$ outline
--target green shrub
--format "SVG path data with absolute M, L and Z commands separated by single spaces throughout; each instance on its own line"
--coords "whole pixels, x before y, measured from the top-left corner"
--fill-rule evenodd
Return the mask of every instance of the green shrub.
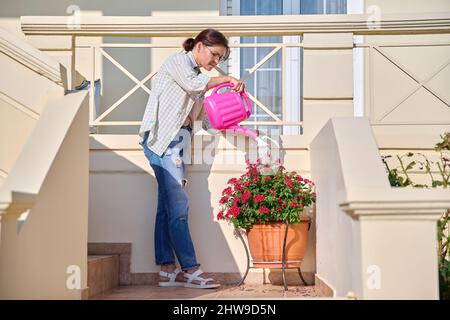
M 424 154 L 410 152 L 400 156 L 396 155 L 399 165 L 392 169 L 385 159 L 393 156 L 382 156 L 383 163 L 385 164 L 391 186 L 396 187 L 404 187 L 409 186 L 417 188 L 422 188 L 437 187 L 448 188 L 450 177 L 450 156 L 445 152 L 450 150 L 450 131 L 441 136 L 442 141 L 436 144 L 435 150 L 439 153 L 439 162 L 431 162 Z M 440 294 L 441 299 L 450 300 L 450 217 L 449 219 L 450 210 L 447 210 L 438 222 L 438 247 Z M 411 173 L 418 170 L 425 173 L 430 177 L 431 185 L 415 183 L 411 177 Z M 438 179 L 432 172 L 432 168 L 437 168 L 439 173 Z

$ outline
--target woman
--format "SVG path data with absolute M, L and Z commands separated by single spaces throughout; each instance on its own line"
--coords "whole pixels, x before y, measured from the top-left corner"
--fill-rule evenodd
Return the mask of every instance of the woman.
M 183 43 L 184 51 L 172 55 L 164 62 L 154 80 L 140 130 L 144 152 L 154 171 L 158 184 L 158 202 L 155 226 L 155 256 L 156 264 L 161 266 L 159 286 L 181 286 L 193 288 L 215 288 L 220 286 L 219 282 L 206 276 L 201 269 L 196 257 L 188 226 L 188 200 L 186 192 L 185 166 L 182 158 L 184 149 L 189 146 L 194 122 L 203 118 L 202 102 L 204 94 L 210 89 L 224 82 L 232 82 L 234 90 L 240 92 L 245 89 L 243 82 L 230 76 L 210 77 L 200 72 L 200 67 L 210 71 L 229 56 L 228 42 L 223 34 L 213 29 L 206 29 L 198 34 L 195 39 L 189 38 Z M 182 272 L 176 267 L 174 252 L 180 264 Z

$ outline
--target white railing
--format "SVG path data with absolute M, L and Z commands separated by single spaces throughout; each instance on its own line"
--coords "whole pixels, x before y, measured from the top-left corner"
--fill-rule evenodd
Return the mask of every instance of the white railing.
M 412 125 L 450 125 L 450 115 L 446 118 L 440 118 L 433 121 L 425 121 L 422 119 L 416 122 L 408 121 L 392 121 L 386 120 L 386 117 L 397 109 L 402 104 L 416 93 L 422 88 L 424 89 L 437 99 L 443 103 L 446 107 L 450 108 L 450 102 L 443 91 L 439 91 L 428 84 L 433 80 L 443 74 L 445 69 L 450 63 L 450 58 L 445 59 L 442 64 L 430 72 L 427 78 L 423 79 L 417 74 L 417 71 L 405 65 L 385 50 L 385 48 L 410 48 L 413 53 L 415 48 L 428 48 L 432 47 L 437 48 L 447 47 L 450 48 L 450 41 L 441 43 L 437 42 L 406 43 L 384 44 L 381 43 L 377 44 L 373 43 L 369 44 L 355 44 L 356 49 L 360 48 L 369 50 L 368 55 L 369 59 L 368 66 L 369 82 L 367 87 L 369 88 L 369 109 L 367 113 L 370 116 L 371 124 L 376 125 L 381 125 L 385 124 L 392 125 L 401 125 L 405 124 Z M 374 78 L 375 71 L 374 64 L 374 54 L 378 54 L 393 66 L 400 71 L 415 83 L 415 86 L 397 101 L 392 101 L 390 106 L 384 109 L 381 114 L 377 114 L 376 110 L 377 106 L 375 102 L 376 93 L 374 92 L 376 82 Z M 424 65 L 428 61 L 422 61 Z
M 67 78 L 66 69 L 59 63 L 31 45 L 16 37 L 2 29 L 0 29 L 0 51 L 6 55 L 39 74 L 49 79 L 59 85 L 67 89 Z
M 153 78 L 158 72 L 152 71 L 141 80 L 138 79 L 111 55 L 104 50 L 106 48 L 139 48 L 162 49 L 179 49 L 179 46 L 158 45 L 146 44 L 130 44 L 124 43 L 122 44 L 106 44 L 87 46 L 76 46 L 80 49 L 87 49 L 91 52 L 90 57 L 92 58 L 90 62 L 92 66 L 90 81 L 91 84 L 95 82 L 95 75 L 97 74 L 96 63 L 97 52 L 107 59 L 130 79 L 136 84 L 126 93 L 99 115 L 96 114 L 95 101 L 95 86 L 91 85 L 89 89 L 90 93 L 90 126 L 127 126 L 132 125 L 139 126 L 142 121 L 105 121 L 104 119 L 115 110 L 128 98 L 140 88 L 150 95 L 150 89 L 144 84 Z M 259 43 L 257 44 L 246 44 L 232 45 L 229 47 L 233 49 L 246 48 L 275 48 L 249 69 L 245 77 L 250 77 L 263 65 L 277 53 L 281 50 L 282 56 L 281 71 L 284 76 L 286 69 L 286 48 L 296 48 L 303 47 L 302 43 L 296 44 Z M 249 93 L 250 100 L 268 116 L 274 120 L 270 121 L 246 121 L 241 123 L 244 125 L 265 125 L 282 126 L 286 125 L 293 126 L 300 126 L 304 123 L 301 121 L 289 121 L 283 120 L 286 113 L 286 102 L 282 94 L 282 108 L 281 117 L 273 113 L 270 106 L 266 106 L 254 96 Z M 282 93 L 286 92 L 286 82 L 285 77 L 282 77 L 281 87 Z M 227 74 L 220 68 L 216 66 L 216 70 L 221 74 Z
M 2 77 L 0 79 L 0 186 L 6 180 L 11 169 L 36 122 L 39 118 L 49 95 L 64 95 L 67 88 L 67 76 L 65 67 L 56 60 L 29 44 L 21 38 L 0 29 L 0 68 Z

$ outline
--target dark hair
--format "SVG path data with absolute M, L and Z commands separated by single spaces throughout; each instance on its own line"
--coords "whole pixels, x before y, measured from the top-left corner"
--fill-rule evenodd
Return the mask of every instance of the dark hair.
M 228 57 L 230 52 L 227 38 L 220 32 L 214 29 L 206 29 L 202 31 L 195 38 L 189 38 L 184 41 L 183 45 L 184 51 L 192 51 L 195 46 L 198 42 L 202 42 L 204 45 L 208 46 L 221 45 L 226 48 L 226 52 L 224 56 L 225 61 Z

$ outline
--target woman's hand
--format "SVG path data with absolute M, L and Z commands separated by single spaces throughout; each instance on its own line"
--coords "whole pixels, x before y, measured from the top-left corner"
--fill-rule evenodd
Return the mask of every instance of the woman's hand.
M 206 91 L 207 91 L 221 84 L 228 82 L 232 84 L 233 85 L 232 90 L 239 92 L 242 92 L 245 88 L 243 81 L 237 79 L 231 76 L 225 75 L 222 76 L 212 77 L 208 83 L 207 86 Z
M 245 89 L 245 85 L 243 81 L 237 79 L 231 76 L 230 77 L 229 81 L 232 85 L 233 84 L 232 90 L 239 92 L 241 92 Z

